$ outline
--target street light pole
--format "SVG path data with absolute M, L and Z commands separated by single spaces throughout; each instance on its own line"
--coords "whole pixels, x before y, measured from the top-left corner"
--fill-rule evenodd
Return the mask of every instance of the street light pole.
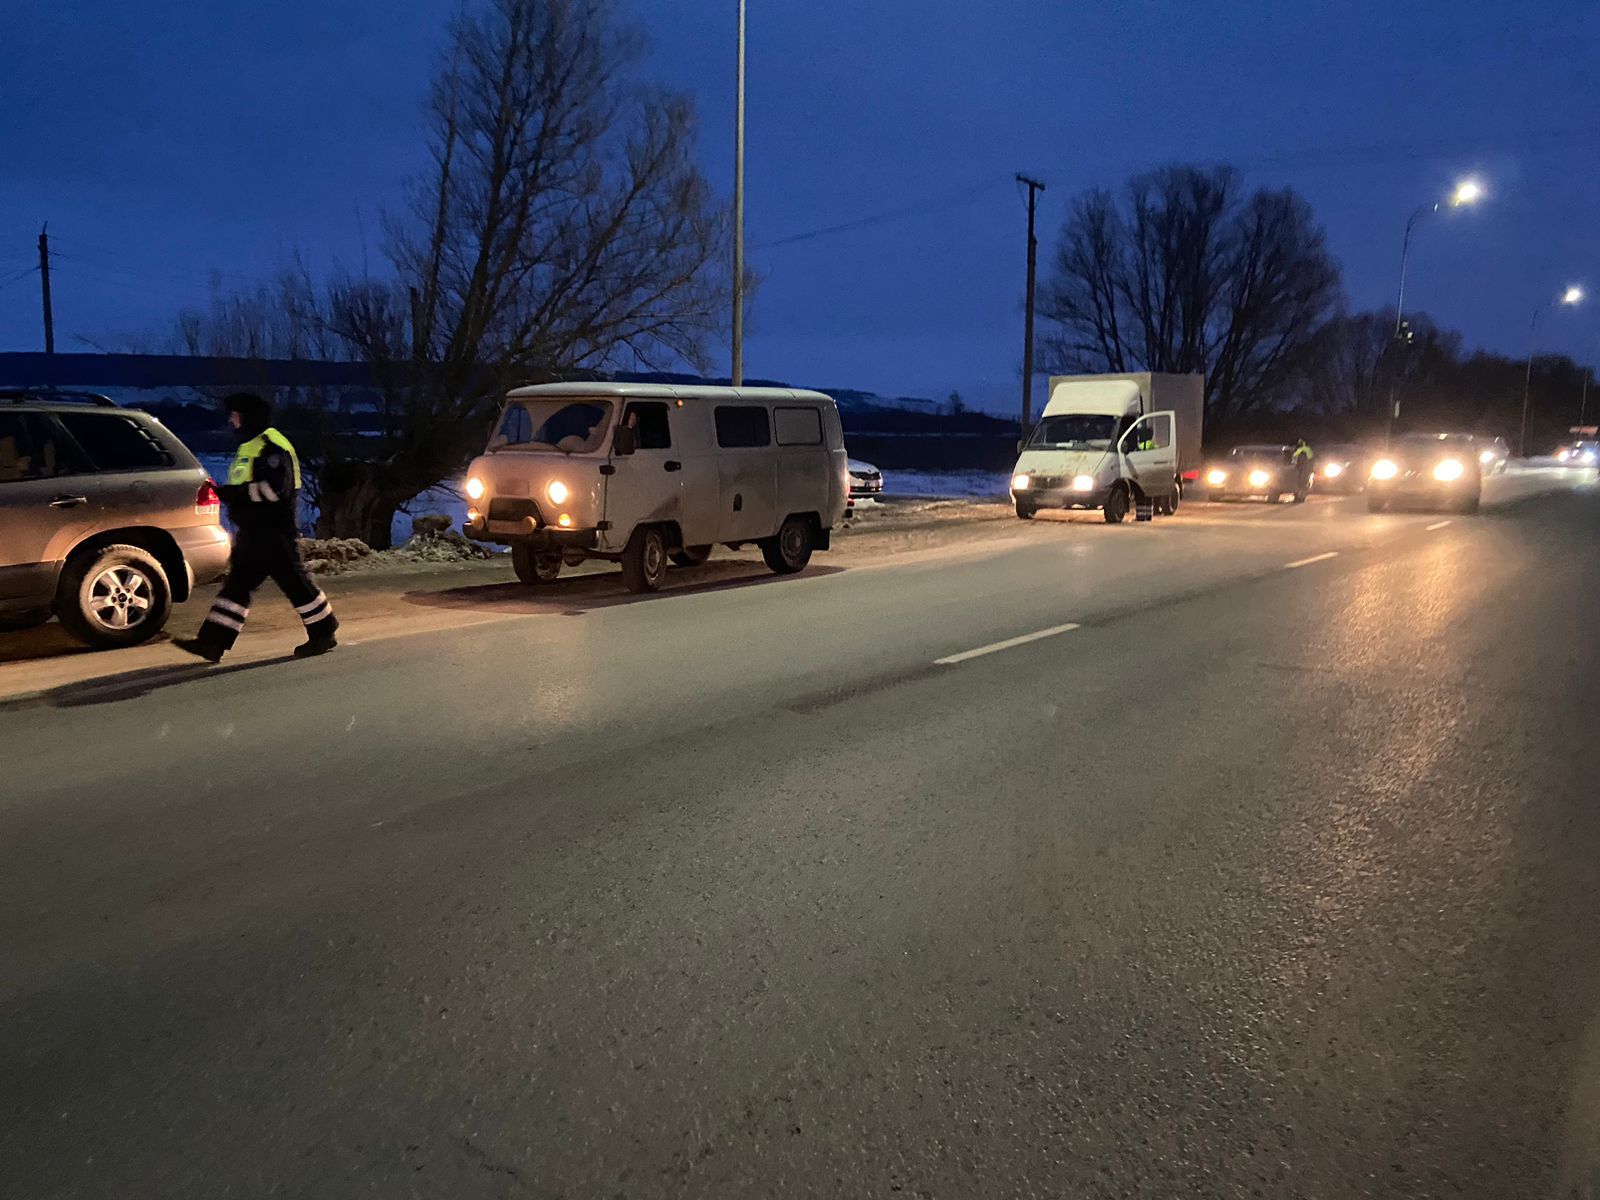
M 1518 453 L 1521 458 L 1527 458 L 1527 432 L 1531 392 L 1531 373 L 1535 357 L 1534 346 L 1539 317 L 1551 302 L 1547 299 L 1534 309 L 1530 323 L 1529 350 L 1526 367 Z M 1580 303 L 1585 296 L 1582 288 L 1570 284 L 1559 298 L 1558 303 L 1570 306 Z
M 1031 409 L 1034 339 L 1034 320 L 1037 242 L 1035 232 L 1037 194 L 1045 189 L 1045 184 L 1019 172 L 1015 180 L 1028 188 L 1028 213 L 1024 343 L 1022 370 L 1022 396 L 1019 438 L 1026 441 L 1031 431 Z
M 743 371 L 744 301 L 744 158 L 745 146 L 746 0 L 737 0 L 737 57 L 736 82 L 734 204 L 733 291 L 731 384 L 735 387 L 742 386 Z

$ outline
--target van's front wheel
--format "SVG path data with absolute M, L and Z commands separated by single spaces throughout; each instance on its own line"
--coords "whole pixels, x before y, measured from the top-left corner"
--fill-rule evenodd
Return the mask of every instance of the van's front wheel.
M 1127 490 L 1119 483 L 1113 487 L 1105 502 L 1103 513 L 1105 522 L 1115 524 L 1123 522 L 1128 514 L 1129 508 L 1129 498 Z
M 668 554 L 661 531 L 653 527 L 635 528 L 622 554 L 622 569 L 625 584 L 629 591 L 637 593 L 656 592 L 660 587 L 666 574 Z
M 526 585 L 555 583 L 564 562 L 560 553 L 538 552 L 526 544 L 513 545 L 512 556 L 513 566 L 518 579 Z
M 764 540 L 761 544 L 764 559 L 771 570 L 779 574 L 797 573 L 807 567 L 813 551 L 815 539 L 811 522 L 803 517 L 792 516 L 786 519 L 775 537 Z

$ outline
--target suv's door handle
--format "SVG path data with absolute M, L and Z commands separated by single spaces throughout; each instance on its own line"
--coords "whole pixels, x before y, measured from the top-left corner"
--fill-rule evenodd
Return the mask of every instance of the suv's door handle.
M 682 470 L 682 462 L 675 460 L 669 460 L 664 463 L 664 469 L 669 472 Z
M 61 495 L 49 500 L 49 506 L 55 508 L 69 508 L 87 503 L 87 496 Z

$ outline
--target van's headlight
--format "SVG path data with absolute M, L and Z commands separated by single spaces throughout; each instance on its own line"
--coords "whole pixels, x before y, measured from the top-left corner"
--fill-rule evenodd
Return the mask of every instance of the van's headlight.
M 560 480 L 553 480 L 547 485 L 546 493 L 552 504 L 559 505 L 564 504 L 569 497 L 570 492 L 567 486 Z
M 1448 483 L 1460 479 L 1464 473 L 1464 466 L 1459 460 L 1451 458 L 1442 460 L 1433 468 L 1432 475 L 1435 480 L 1442 483 Z
M 479 500 L 485 495 L 486 489 L 485 482 L 476 476 L 467 478 L 464 489 L 468 498 L 474 500 Z
M 1398 465 L 1390 459 L 1381 459 L 1373 464 L 1370 474 L 1371 478 L 1382 481 L 1395 478 L 1398 473 Z
M 1096 480 L 1095 476 L 1087 474 L 1080 474 L 1075 476 L 1072 482 L 1073 491 L 1082 492 L 1092 491 L 1096 484 Z
M 1226 471 L 1219 469 L 1214 469 L 1209 471 L 1206 477 L 1207 483 L 1212 486 L 1220 486 L 1225 483 L 1227 479 L 1227 475 Z
M 1264 487 L 1271 481 L 1271 474 L 1264 470 L 1258 469 L 1250 472 L 1248 479 L 1251 486 L 1257 488 Z
M 1031 485 L 1031 479 L 1029 475 L 1025 473 L 1020 473 L 1013 476 L 1011 486 L 1013 491 L 1025 491 L 1029 489 Z

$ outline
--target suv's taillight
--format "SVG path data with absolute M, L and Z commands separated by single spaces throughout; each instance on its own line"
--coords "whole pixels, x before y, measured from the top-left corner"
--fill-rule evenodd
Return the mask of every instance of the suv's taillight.
M 214 483 L 208 478 L 202 482 L 197 492 L 195 500 L 195 509 L 196 515 L 207 517 L 220 517 L 220 498 Z

